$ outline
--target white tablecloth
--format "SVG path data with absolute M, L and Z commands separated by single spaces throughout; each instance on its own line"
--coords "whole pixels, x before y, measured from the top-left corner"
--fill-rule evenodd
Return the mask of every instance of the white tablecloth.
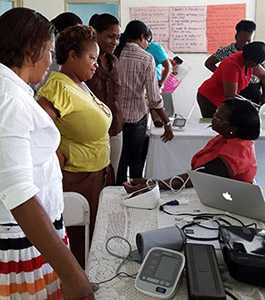
M 197 120 L 190 120 L 184 130 L 180 131 L 174 130 L 174 137 L 172 141 L 165 143 L 159 138 L 163 132 L 164 129 L 152 127 L 150 131 L 150 139 L 147 157 L 145 173 L 145 178 L 161 179 L 165 179 L 181 173 L 184 173 L 190 169 L 191 160 L 194 154 L 206 144 L 208 140 L 217 134 L 209 127 L 209 124 L 201 123 Z M 260 138 L 255 143 L 257 162 L 258 167 L 256 179 L 257 183 L 265 187 L 265 134 L 262 132 Z
M 129 208 L 125 208 L 119 204 L 124 193 L 123 187 L 107 187 L 102 191 L 99 207 L 89 258 L 88 274 L 92 282 L 99 282 L 113 277 L 117 268 L 121 261 L 120 259 L 112 257 L 105 249 L 105 244 L 108 238 L 115 235 L 121 236 L 129 240 L 134 250 L 136 248 L 135 241 L 136 233 L 158 228 L 159 217 L 160 213 L 158 209 L 150 210 L 145 210 Z M 109 282 L 100 285 L 99 289 L 96 293 L 96 300 L 145 300 L 154 299 L 141 293 L 134 288 L 134 280 L 129 278 L 117 278 Z M 261 289 L 241 283 L 231 279 L 229 275 L 225 271 L 222 275 L 226 288 L 230 288 L 235 295 L 241 300 L 248 300 L 252 299 L 259 300 L 264 300 L 265 290 Z M 202 208 L 193 189 L 187 189 L 178 196 L 180 201 L 184 205 L 182 209 L 193 211 Z M 188 300 L 186 283 L 185 278 L 179 282 L 176 296 L 172 299 Z M 131 274 L 137 273 L 140 265 L 129 262 L 121 270 Z M 112 247 L 124 254 L 127 253 L 127 247 L 119 241 L 113 241 Z M 161 198 L 165 201 L 177 196 L 168 192 L 161 194 Z

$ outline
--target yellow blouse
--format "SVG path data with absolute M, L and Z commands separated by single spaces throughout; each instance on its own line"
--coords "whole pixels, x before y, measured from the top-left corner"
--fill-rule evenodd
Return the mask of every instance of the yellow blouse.
M 92 94 L 89 89 L 85 90 L 78 85 L 66 75 L 60 72 L 52 72 L 47 81 L 39 90 L 38 95 L 44 97 L 51 102 L 56 109 L 60 112 L 60 117 L 57 121 L 56 124 L 61 134 L 61 140 L 60 149 L 66 158 L 66 163 L 63 170 L 73 172 L 93 172 L 98 171 L 110 164 L 110 151 L 108 130 L 111 124 L 112 118 L 111 112 L 109 108 Z

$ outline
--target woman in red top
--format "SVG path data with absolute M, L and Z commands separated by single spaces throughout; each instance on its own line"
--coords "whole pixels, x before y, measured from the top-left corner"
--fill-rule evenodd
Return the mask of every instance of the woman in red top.
M 253 74 L 260 78 L 263 86 L 263 92 L 265 87 L 265 71 L 260 65 L 265 59 L 265 44 L 262 42 L 253 42 L 244 46 L 243 51 L 239 51 L 231 55 L 222 61 L 211 77 L 202 83 L 198 90 L 197 99 L 201 111 L 202 117 L 211 118 L 216 110 L 217 107 L 227 99 L 233 97 L 248 86 L 252 74 Z
M 252 183 L 255 177 L 257 168 L 254 145 L 254 141 L 259 137 L 260 129 L 260 121 L 258 112 L 254 106 L 248 101 L 235 97 L 226 101 L 221 105 L 213 116 L 212 125 L 212 129 L 219 134 L 213 138 L 199 151 L 193 156 L 191 164 L 192 169 L 202 168 L 199 171 L 215 175 Z M 192 183 L 188 178 L 188 174 L 185 173 L 175 177 L 158 182 L 161 189 L 166 189 L 170 188 L 177 189 L 181 188 L 184 182 L 186 182 L 185 187 L 192 187 Z M 123 183 L 127 192 L 132 192 L 142 188 L 146 185 L 146 179 L 135 179 L 129 183 Z

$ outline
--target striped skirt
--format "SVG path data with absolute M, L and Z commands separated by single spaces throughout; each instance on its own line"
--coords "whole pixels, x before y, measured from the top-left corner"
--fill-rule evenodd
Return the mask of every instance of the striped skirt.
M 60 283 L 58 276 L 40 253 L 25 236 L 25 235 L 19 226 L 15 225 L 0 225 L 0 300 L 61 300 Z M 62 218 L 59 220 L 54 222 L 54 226 L 58 234 L 67 245 L 68 243 Z

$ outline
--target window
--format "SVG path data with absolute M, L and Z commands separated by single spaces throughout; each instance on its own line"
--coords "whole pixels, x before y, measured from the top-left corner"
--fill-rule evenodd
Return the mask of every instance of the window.
M 22 6 L 22 1 L 6 0 L 0 0 L 0 15 L 1 15 L 8 10 L 14 7 Z
M 12 1 L 5 0 L 1 0 L 3 1 L 0 1 L 0 13 L 1 15 L 5 12 L 13 7 Z
M 76 14 L 82 19 L 83 23 L 87 25 L 91 16 L 97 13 L 97 14 L 108 13 L 113 15 L 119 19 L 119 1 L 95 1 L 97 0 L 88 1 L 76 0 L 78 1 L 73 0 L 70 0 L 66 1 L 66 10 L 70 12 L 72 12 Z

